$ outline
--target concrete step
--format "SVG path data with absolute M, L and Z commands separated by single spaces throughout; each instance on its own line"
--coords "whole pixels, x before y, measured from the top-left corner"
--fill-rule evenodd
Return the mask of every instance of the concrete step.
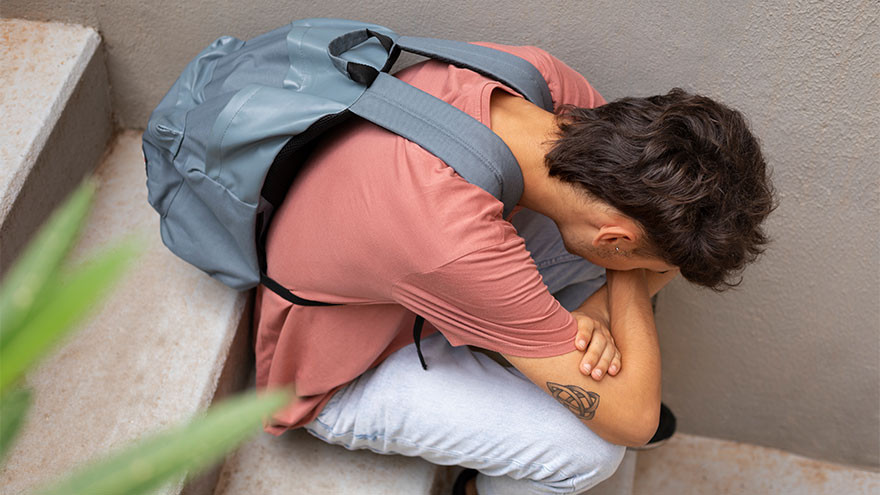
M 349 451 L 341 447 L 327 444 L 311 436 L 303 430 L 293 430 L 279 437 L 263 434 L 243 446 L 227 459 L 214 495 L 394 495 L 398 494 L 427 495 L 451 493 L 451 482 L 446 468 L 434 465 L 417 458 L 379 455 L 368 451 Z
M 648 495 L 716 494 L 720 495 L 769 494 L 825 495 L 829 494 L 874 495 L 880 493 L 880 472 L 870 471 L 861 468 L 818 461 L 780 450 L 750 444 L 686 434 L 677 434 L 660 448 L 639 453 L 633 495 Z
M 158 233 L 158 216 L 148 204 L 139 132 L 125 132 L 111 145 L 111 151 L 95 173 L 99 186 L 94 210 L 73 258 L 82 258 L 104 244 L 127 234 L 138 234 L 143 240 L 144 253 L 97 315 L 26 379 L 35 392 L 35 401 L 20 436 L 0 474 L 4 494 L 21 493 L 42 482 L 54 478 L 96 456 L 121 447 L 151 432 L 187 419 L 207 407 L 226 390 L 244 387 L 250 370 L 248 294 L 233 291 L 172 255 L 161 243 Z M 189 493 L 212 493 L 213 481 L 203 480 L 189 488 Z M 181 482 L 166 487 L 161 493 L 181 493 Z
M 112 133 L 109 87 L 98 34 L 91 28 L 54 23 L 46 23 L 0 18 L 0 115 L 4 116 L 0 130 L 0 275 L 4 272 L 26 241 L 59 202 L 98 163 Z

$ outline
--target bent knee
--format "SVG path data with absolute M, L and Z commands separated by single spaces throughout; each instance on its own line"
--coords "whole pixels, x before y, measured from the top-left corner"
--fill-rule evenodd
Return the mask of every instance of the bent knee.
M 626 447 L 616 445 L 608 444 L 604 447 L 601 459 L 596 468 L 587 479 L 582 482 L 584 486 L 578 486 L 579 491 L 573 493 L 579 493 L 588 489 L 611 477 L 617 470 L 620 466 L 626 452 Z
M 558 473 L 556 477 L 544 481 L 547 494 L 578 494 L 586 491 L 612 476 L 621 464 L 626 448 L 608 443 L 598 445 L 594 444 L 589 452 L 572 452 L 573 457 L 565 468 Z

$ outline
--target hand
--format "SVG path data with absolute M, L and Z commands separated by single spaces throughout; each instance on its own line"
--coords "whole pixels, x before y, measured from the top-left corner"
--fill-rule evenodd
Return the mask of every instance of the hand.
M 621 368 L 621 355 L 615 344 L 606 319 L 580 311 L 576 311 L 571 313 L 578 323 L 578 333 L 575 339 L 576 348 L 585 353 L 580 363 L 579 368 L 582 374 L 591 376 L 595 380 L 600 380 L 604 377 L 606 372 L 613 376 L 617 375 Z

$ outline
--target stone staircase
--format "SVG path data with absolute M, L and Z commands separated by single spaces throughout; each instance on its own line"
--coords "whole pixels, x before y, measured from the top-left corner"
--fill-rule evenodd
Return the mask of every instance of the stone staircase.
M 36 394 L 29 417 L 0 474 L 0 495 L 20 494 L 102 454 L 195 415 L 222 397 L 248 387 L 254 362 L 250 345 L 250 294 L 234 292 L 172 255 L 158 239 L 158 217 L 147 203 L 139 130 L 128 130 L 114 134 L 109 90 L 100 37 L 92 28 L 0 18 L 0 181 L 0 273 L 4 273 L 29 237 L 84 176 L 93 174 L 99 185 L 95 209 L 73 257 L 82 258 L 98 247 L 126 235 L 140 236 L 145 251 L 96 317 L 60 346 L 26 381 Z M 163 494 L 214 495 L 302 494 L 317 495 L 436 495 L 449 494 L 457 469 L 436 466 L 418 459 L 347 450 L 322 443 L 300 430 L 277 437 L 260 433 L 212 470 L 187 483 L 177 479 L 158 492 Z M 680 434 L 661 449 L 639 453 L 628 451 L 616 475 L 589 492 L 595 495 L 669 495 L 685 493 L 800 493 L 814 495 L 829 493 L 880 494 L 880 473 L 810 460 L 785 452 L 745 444 Z
M 3 119 L 0 128 L 0 237 L 2 244 L 0 251 L 0 274 L 4 271 L 26 241 L 62 198 L 66 196 L 99 161 L 111 137 L 112 129 L 109 87 L 98 34 L 92 29 L 53 23 L 38 23 L 0 18 L 0 108 Z
M 221 397 L 246 387 L 254 363 L 250 347 L 250 294 L 232 291 L 169 253 L 158 236 L 158 217 L 147 203 L 139 130 L 122 131 L 113 137 L 109 91 L 100 38 L 92 28 L 0 18 L 0 112 L 5 117 L 0 135 L 0 268 L 3 272 L 50 211 L 90 172 L 99 184 L 95 208 L 74 257 L 80 259 L 100 246 L 126 235 L 140 236 L 145 252 L 98 314 L 27 377 L 36 397 L 25 426 L 0 473 L 0 494 L 20 494 L 100 455 L 195 415 Z M 348 451 L 325 444 L 298 430 L 277 438 L 263 433 L 228 457 L 225 463 L 189 483 L 179 480 L 162 489 L 161 494 L 447 494 L 456 471 L 417 459 Z M 636 457 L 629 453 L 618 475 L 596 489 L 596 493 L 631 494 Z

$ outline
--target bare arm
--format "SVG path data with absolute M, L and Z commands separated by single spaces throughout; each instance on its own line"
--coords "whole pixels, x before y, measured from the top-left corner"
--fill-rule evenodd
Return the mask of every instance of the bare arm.
M 606 322 L 610 321 L 610 315 L 608 311 L 608 289 L 607 284 L 601 287 L 588 298 L 576 311 L 603 316 Z M 654 296 L 667 284 L 678 275 L 679 270 L 671 270 L 664 273 L 645 271 L 645 276 L 648 290 L 650 297 Z
M 624 272 L 609 271 L 606 295 L 612 335 L 625 360 L 625 364 L 616 376 L 609 376 L 599 382 L 580 373 L 577 368 L 583 354 L 578 350 L 558 356 L 546 358 L 527 358 L 505 355 L 506 359 L 539 386 L 574 413 L 585 424 L 601 437 L 613 443 L 630 446 L 644 445 L 655 432 L 659 415 L 660 395 L 660 355 L 650 302 L 649 278 L 643 269 Z
M 579 320 L 579 332 L 576 338 L 576 347 L 584 353 L 579 368 L 584 375 L 591 375 L 596 380 L 601 380 L 605 375 L 606 370 L 609 375 L 616 375 L 622 366 L 622 356 L 619 350 L 615 345 L 615 340 L 610 331 L 610 318 L 607 285 L 604 285 L 571 314 Z M 646 271 L 645 275 L 649 293 L 652 296 L 678 274 L 678 270 L 672 270 L 664 273 Z

